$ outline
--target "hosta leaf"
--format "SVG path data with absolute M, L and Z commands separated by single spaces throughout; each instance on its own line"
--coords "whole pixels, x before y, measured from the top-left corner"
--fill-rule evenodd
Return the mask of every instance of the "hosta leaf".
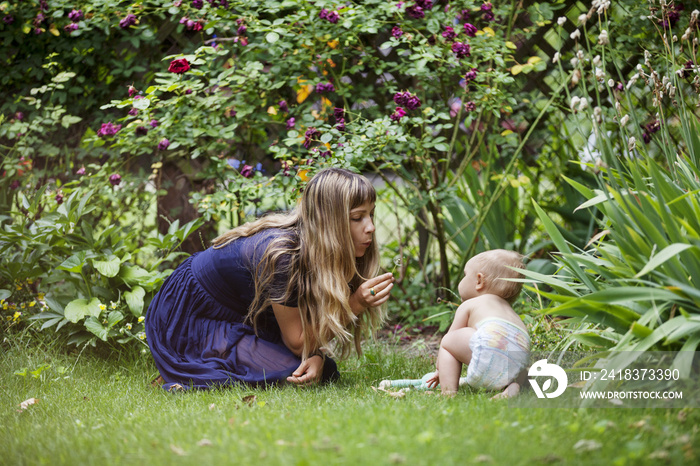
M 104 328 L 97 319 L 93 317 L 91 317 L 85 320 L 85 328 L 92 333 L 102 340 L 107 342 L 108 329 Z
M 97 271 L 104 276 L 109 278 L 114 277 L 119 273 L 121 263 L 118 257 L 114 257 L 109 260 L 103 261 L 94 260 L 93 265 Z
M 144 303 L 145 290 L 140 286 L 136 286 L 130 291 L 124 292 L 124 297 L 131 312 L 137 317 L 141 315 L 143 311 Z
M 100 307 L 100 302 L 98 298 L 93 298 L 89 301 L 82 299 L 77 299 L 72 301 L 65 307 L 64 314 L 65 318 L 74 323 L 76 323 L 86 316 L 92 316 L 99 317 L 101 311 Z

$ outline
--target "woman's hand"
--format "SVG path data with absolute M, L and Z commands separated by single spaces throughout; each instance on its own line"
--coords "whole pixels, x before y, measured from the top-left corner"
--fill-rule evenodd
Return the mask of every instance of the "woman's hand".
M 287 377 L 287 381 L 300 386 L 308 386 L 317 383 L 321 377 L 324 364 L 324 360 L 320 355 L 315 355 L 303 361 L 297 369 L 293 372 L 291 376 Z
M 387 273 L 370 279 L 365 282 L 354 292 L 350 298 L 350 304 L 353 311 L 356 315 L 361 313 L 365 308 L 376 307 L 386 302 L 389 298 L 391 289 L 393 288 L 394 277 L 392 273 Z

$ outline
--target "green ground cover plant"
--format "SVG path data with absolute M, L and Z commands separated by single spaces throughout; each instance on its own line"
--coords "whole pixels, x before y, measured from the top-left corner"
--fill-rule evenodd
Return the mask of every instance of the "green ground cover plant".
M 382 379 L 424 374 L 432 365 L 430 353 L 386 342 L 367 344 L 364 356 L 341 363 L 342 379 L 334 385 L 305 389 L 282 387 L 263 389 L 239 388 L 171 394 L 149 385 L 156 372 L 149 356 L 136 351 L 64 353 L 53 342 L 41 345 L 23 338 L 4 343 L 0 363 L 0 453 L 4 464 L 80 464 L 144 462 L 150 464 L 257 463 L 272 464 L 582 464 L 690 464 L 697 460 L 699 412 L 691 409 L 530 409 L 509 407 L 507 401 L 489 401 L 489 395 L 463 390 L 453 399 L 413 391 L 400 398 L 373 390 Z M 32 397 L 40 401 L 21 409 L 20 403 Z

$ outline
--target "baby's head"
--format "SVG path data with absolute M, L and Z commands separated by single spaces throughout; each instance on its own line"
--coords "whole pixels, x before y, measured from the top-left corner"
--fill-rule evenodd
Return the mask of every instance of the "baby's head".
M 470 259 L 467 263 L 464 270 L 465 275 L 458 288 L 461 299 L 466 300 L 484 293 L 495 294 L 512 304 L 520 293 L 522 287 L 522 283 L 502 279 L 523 278 L 519 272 L 510 268 L 524 269 L 525 267 L 522 261 L 522 255 L 514 251 L 499 249 L 481 252 Z

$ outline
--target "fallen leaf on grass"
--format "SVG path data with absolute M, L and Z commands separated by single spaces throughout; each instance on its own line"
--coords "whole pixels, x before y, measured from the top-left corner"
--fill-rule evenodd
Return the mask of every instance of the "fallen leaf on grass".
M 173 384 L 172 386 L 168 388 L 168 392 L 175 391 L 184 391 L 184 387 L 182 385 L 178 384 Z
M 205 438 L 201 440 L 196 444 L 201 447 L 208 446 L 212 446 L 213 444 L 211 441 Z
M 664 460 L 668 460 L 670 455 L 668 451 L 664 450 L 658 450 L 653 452 L 649 455 L 650 460 L 651 459 Z
M 581 452 L 597 450 L 603 447 L 601 443 L 594 440 L 581 439 L 573 447 L 577 452 Z
M 476 457 L 472 460 L 476 463 L 493 463 L 493 461 L 494 461 L 492 457 L 488 455 L 483 454 Z
M 376 388 L 378 387 L 371 386 L 372 389 L 376 392 L 381 392 L 385 393 L 390 396 L 396 398 L 402 398 L 407 394 L 405 393 L 409 390 L 408 388 L 404 388 L 398 391 L 396 391 L 388 390 L 382 387 Z
M 540 457 L 532 458 L 531 462 L 533 463 L 531 464 L 549 464 L 561 462 L 564 460 L 562 458 L 556 455 L 552 454 L 550 454 Z
M 170 444 L 169 448 L 170 446 L 171 451 L 179 456 L 186 456 L 187 454 L 183 449 L 176 445 L 172 444 Z
M 38 403 L 39 399 L 35 398 L 30 398 L 26 400 L 22 402 L 21 402 L 19 406 L 20 406 L 21 410 L 25 410 L 26 409 L 31 405 Z
M 250 395 L 243 397 L 242 400 L 245 403 L 249 406 L 253 406 L 256 400 L 256 395 Z

